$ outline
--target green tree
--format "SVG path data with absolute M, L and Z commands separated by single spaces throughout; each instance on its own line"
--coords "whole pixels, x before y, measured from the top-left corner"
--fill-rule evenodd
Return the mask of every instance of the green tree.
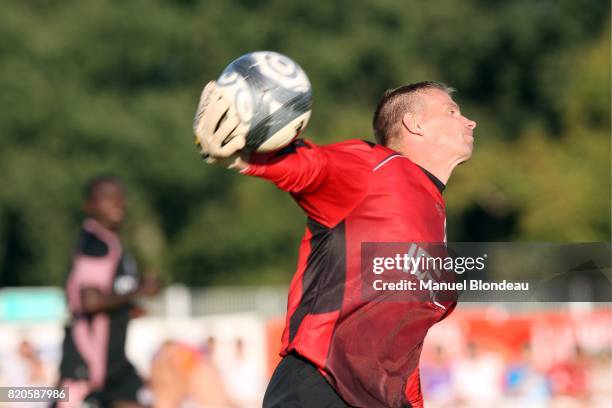
M 193 145 L 191 122 L 201 87 L 233 59 L 252 50 L 269 49 L 285 53 L 298 61 L 309 75 L 314 89 L 314 114 L 305 136 L 321 144 L 352 138 L 371 138 L 370 124 L 373 108 L 385 88 L 425 79 L 444 80 L 459 90 L 456 96 L 466 114 L 479 122 L 473 161 L 457 170 L 447 191 L 450 239 L 529 240 L 609 240 L 610 2 L 600 0 L 581 2 L 558 0 L 397 2 L 389 0 L 292 1 L 276 0 L 189 1 L 139 0 L 6 0 L 0 17 L 0 171 L 3 176 L 0 192 L 0 285 L 62 284 L 81 215 L 83 182 L 99 172 L 113 172 L 124 180 L 129 192 L 130 220 L 124 235 L 146 265 L 160 269 L 170 279 L 192 284 L 262 283 L 287 282 L 293 271 L 304 218 L 293 202 L 271 185 L 202 164 Z

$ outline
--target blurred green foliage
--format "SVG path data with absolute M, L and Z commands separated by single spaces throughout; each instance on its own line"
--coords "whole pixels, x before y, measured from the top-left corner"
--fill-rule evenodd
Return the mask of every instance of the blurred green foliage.
M 610 4 L 608 0 L 424 1 L 361 0 L 315 1 L 253 0 L 214 1 L 88 0 L 6 0 L 0 14 L 0 175 L 0 285 L 60 284 L 64 281 L 81 214 L 83 182 L 99 172 L 112 172 L 122 177 L 129 190 L 130 220 L 123 233 L 148 268 L 156 268 L 169 279 L 190 284 L 287 283 L 293 271 L 304 218 L 290 198 L 266 183 L 202 164 L 193 145 L 191 122 L 201 87 L 235 57 L 261 48 L 283 52 L 299 62 L 310 76 L 314 90 L 314 114 L 305 136 L 319 143 L 371 137 L 370 122 L 374 106 L 385 88 L 426 79 L 446 81 L 460 91 L 455 95 L 467 116 L 477 121 L 476 150 L 471 162 L 457 169 L 447 191 L 450 240 L 609 241 L 610 234 Z

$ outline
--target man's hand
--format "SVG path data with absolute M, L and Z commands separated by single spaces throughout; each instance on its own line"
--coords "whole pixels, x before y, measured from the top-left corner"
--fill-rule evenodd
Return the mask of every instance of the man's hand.
M 247 165 L 240 158 L 239 152 L 246 144 L 246 133 L 237 131 L 240 121 L 231 102 L 216 86 L 215 82 L 211 81 L 204 88 L 201 95 L 193 124 L 193 128 L 196 139 L 196 144 L 200 147 L 202 156 L 208 164 L 220 164 L 231 168 L 236 167 L 240 168 Z
M 159 293 L 161 289 L 161 285 L 158 279 L 152 276 L 143 277 L 138 288 L 136 292 L 138 295 L 151 296 L 155 296 Z

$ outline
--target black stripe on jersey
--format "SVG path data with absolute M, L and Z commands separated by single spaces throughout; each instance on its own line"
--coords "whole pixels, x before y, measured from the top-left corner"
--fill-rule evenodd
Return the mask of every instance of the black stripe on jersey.
M 311 147 L 305 143 L 306 142 L 302 139 L 296 139 L 291 143 L 283 148 L 277 151 L 274 155 L 275 158 L 294 153 L 297 149 L 298 148 L 302 148 L 302 147 L 310 149 Z
M 83 255 L 95 257 L 103 257 L 107 255 L 109 250 L 108 245 L 103 241 L 95 235 L 88 231 L 82 230 L 79 238 L 78 245 L 78 251 Z
M 290 318 L 290 342 L 293 340 L 305 316 L 309 314 L 320 314 L 341 310 L 344 294 L 346 274 L 346 249 L 345 226 L 343 222 L 330 229 L 309 218 L 307 224 L 312 236 L 310 242 L 311 250 L 307 260 L 307 265 L 302 278 L 302 296 L 298 307 Z
M 375 147 L 376 145 L 377 144 L 368 140 L 363 139 L 362 141 L 367 144 L 371 147 Z
M 424 172 L 424 173 L 434 184 L 440 193 L 442 193 L 443 192 L 445 188 L 445 184 L 434 175 L 421 166 L 418 167 Z

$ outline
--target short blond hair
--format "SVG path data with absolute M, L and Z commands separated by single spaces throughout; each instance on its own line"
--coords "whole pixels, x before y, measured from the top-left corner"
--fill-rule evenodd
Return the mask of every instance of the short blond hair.
M 437 89 L 445 92 L 450 95 L 455 91 L 452 87 L 440 82 L 430 81 L 425 81 L 402 86 L 394 89 L 387 90 L 383 95 L 377 106 L 373 119 L 373 129 L 376 140 L 380 145 L 388 146 L 394 137 L 398 132 L 397 130 L 401 124 L 402 117 L 407 112 L 414 112 L 418 106 L 418 95 L 421 91 L 429 89 Z

